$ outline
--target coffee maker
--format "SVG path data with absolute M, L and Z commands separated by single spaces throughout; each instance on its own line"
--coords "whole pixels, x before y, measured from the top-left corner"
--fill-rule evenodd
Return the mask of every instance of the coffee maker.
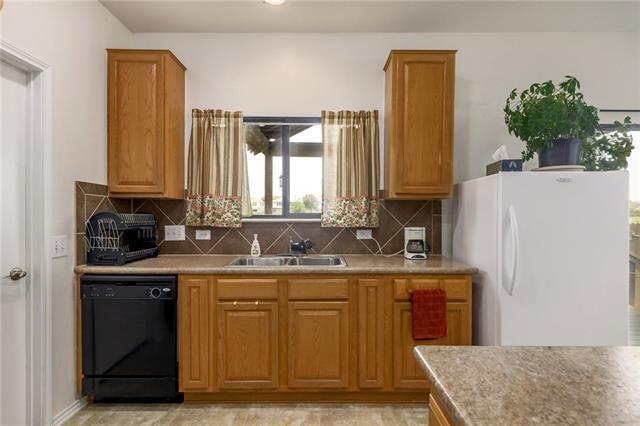
M 425 227 L 404 227 L 404 236 L 405 240 L 404 245 L 404 257 L 408 259 L 419 260 L 427 259 L 427 249 L 428 245 L 426 241 L 426 232 Z

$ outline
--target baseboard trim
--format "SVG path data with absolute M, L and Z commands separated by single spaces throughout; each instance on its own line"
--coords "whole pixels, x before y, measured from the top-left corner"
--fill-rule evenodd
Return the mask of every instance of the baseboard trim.
M 233 403 L 366 403 L 373 404 L 378 403 L 391 404 L 418 403 L 427 404 L 429 390 L 421 391 L 362 391 L 348 392 L 316 391 L 292 391 L 280 392 L 276 391 L 258 392 L 231 391 L 217 392 L 190 392 L 184 393 L 184 403 L 216 402 Z
M 84 407 L 86 406 L 88 402 L 87 397 L 83 397 L 75 401 L 55 415 L 52 422 L 53 426 L 58 426 L 62 425 L 72 417 Z

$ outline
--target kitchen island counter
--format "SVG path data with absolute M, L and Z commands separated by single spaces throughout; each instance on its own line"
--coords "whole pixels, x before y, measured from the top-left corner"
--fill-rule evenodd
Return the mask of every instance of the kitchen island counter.
M 485 347 L 417 346 L 413 352 L 430 380 L 435 398 L 451 423 L 466 425 L 583 424 L 599 425 L 640 424 L 640 347 Z

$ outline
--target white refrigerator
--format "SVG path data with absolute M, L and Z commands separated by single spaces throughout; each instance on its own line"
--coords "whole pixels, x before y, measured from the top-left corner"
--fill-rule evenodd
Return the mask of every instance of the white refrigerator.
M 629 283 L 628 226 L 628 173 L 621 172 L 507 172 L 476 179 L 456 185 L 453 206 L 453 258 L 479 268 L 479 272 L 474 278 L 474 345 L 510 345 L 595 346 L 626 345 L 628 340 L 628 287 Z

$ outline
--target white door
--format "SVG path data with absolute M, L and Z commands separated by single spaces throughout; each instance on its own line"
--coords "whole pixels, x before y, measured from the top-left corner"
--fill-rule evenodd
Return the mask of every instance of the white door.
M 0 389 L 0 425 L 21 425 L 27 422 L 27 323 L 27 304 L 26 299 L 28 292 L 29 276 L 14 280 L 7 276 L 12 268 L 26 268 L 26 231 L 25 227 L 26 193 L 27 94 L 28 74 L 4 62 L 0 62 L 0 96 L 1 100 L 0 123 L 1 132 L 0 149 L 0 275 Z
M 626 172 L 588 173 L 525 172 L 502 175 L 502 196 L 501 209 L 503 258 L 500 297 L 502 345 L 626 345 L 627 333 L 628 263 L 628 185 Z

